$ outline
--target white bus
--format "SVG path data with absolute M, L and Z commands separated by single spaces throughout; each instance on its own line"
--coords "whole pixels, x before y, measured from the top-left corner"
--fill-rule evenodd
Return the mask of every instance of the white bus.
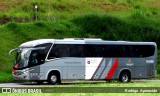
M 69 80 L 74 79 L 78 80 L 82 79 L 89 80 L 106 80 L 117 79 L 122 82 L 128 82 L 132 79 L 139 78 L 148 78 L 155 77 L 156 73 L 157 59 L 157 47 L 156 43 L 152 42 L 138 42 L 116 41 L 106 41 L 99 39 L 41 39 L 27 42 L 22 44 L 17 48 L 10 51 L 9 54 L 14 51 L 16 51 L 15 61 L 12 72 L 14 79 L 19 80 L 33 80 L 38 82 L 47 81 L 52 84 L 56 84 L 61 82 L 61 80 Z

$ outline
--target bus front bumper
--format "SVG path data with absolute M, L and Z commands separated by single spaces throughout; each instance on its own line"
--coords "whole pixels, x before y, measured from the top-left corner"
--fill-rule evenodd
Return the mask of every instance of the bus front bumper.
M 13 73 L 12 71 L 12 73 L 14 80 L 29 80 L 30 78 L 29 77 L 29 73 L 27 72 L 22 72 L 18 71 Z

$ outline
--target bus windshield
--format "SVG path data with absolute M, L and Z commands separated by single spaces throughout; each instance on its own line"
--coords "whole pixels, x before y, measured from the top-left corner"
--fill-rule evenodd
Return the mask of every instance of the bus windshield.
M 30 55 L 29 58 L 29 66 L 34 66 L 39 64 L 43 64 L 45 61 L 46 54 L 44 54 L 44 50 L 32 50 Z
M 28 65 L 27 61 L 28 63 L 26 56 L 25 55 L 29 49 L 27 48 L 23 49 L 20 49 L 17 51 L 15 60 L 14 67 L 12 68 L 16 69 L 20 69 L 28 66 Z
M 14 66 L 13 68 L 16 69 L 21 69 L 29 67 L 31 67 L 45 63 L 45 59 L 48 52 L 52 44 L 50 43 L 46 43 L 48 44 L 44 44 L 38 45 L 32 48 L 19 48 L 16 55 Z
M 17 54 L 16 55 L 14 66 L 14 69 L 23 69 L 21 68 L 31 67 L 39 64 L 43 64 L 45 61 L 45 55 L 43 55 L 44 51 L 45 50 L 37 50 L 25 49 L 21 49 L 23 50 L 18 50 Z

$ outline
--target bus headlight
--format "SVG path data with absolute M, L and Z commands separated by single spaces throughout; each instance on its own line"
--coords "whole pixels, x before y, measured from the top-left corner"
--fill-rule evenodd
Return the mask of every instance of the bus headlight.
M 14 72 L 16 73 L 12 73 L 17 76 L 20 75 L 25 74 L 22 72 Z

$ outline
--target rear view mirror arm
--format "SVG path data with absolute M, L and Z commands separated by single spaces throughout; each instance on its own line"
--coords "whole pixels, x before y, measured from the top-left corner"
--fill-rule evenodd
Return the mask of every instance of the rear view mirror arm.
M 8 55 L 10 58 L 11 53 L 14 51 L 18 50 L 20 48 L 17 48 L 10 50 Z

